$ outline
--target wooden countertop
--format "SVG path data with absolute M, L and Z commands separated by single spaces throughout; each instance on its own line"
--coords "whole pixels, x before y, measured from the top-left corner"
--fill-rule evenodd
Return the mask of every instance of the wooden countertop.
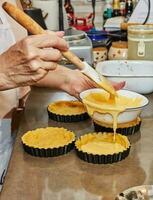
M 129 137 L 132 145 L 131 151 L 129 157 L 122 161 L 111 165 L 99 165 L 89 164 L 79 159 L 73 151 L 64 156 L 61 156 L 53 158 L 41 158 L 33 157 L 24 152 L 21 143 L 21 135 L 27 131 L 38 127 L 55 126 L 62 126 L 74 131 L 78 136 L 93 130 L 93 126 L 91 120 L 85 122 L 71 123 L 73 124 L 58 123 L 48 119 L 46 107 L 55 94 L 48 90 L 38 89 L 34 89 L 31 94 L 30 98 L 28 100 L 27 105 L 17 137 L 9 167 L 3 189 L 0 198 L 2 200 L 61 200 L 113 200 L 117 194 L 130 187 L 138 185 L 149 184 L 153 184 L 153 105 L 152 107 L 153 99 L 153 94 L 148 96 L 151 102 L 143 114 L 143 120 L 141 128 L 141 132 Z M 59 93 L 58 97 L 62 97 L 60 93 Z

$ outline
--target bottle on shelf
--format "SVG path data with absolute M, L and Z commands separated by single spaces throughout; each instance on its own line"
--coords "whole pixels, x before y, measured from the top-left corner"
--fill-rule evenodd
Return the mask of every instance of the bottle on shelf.
M 120 0 L 120 14 L 121 16 L 125 16 L 126 14 L 126 0 Z
M 133 11 L 133 4 L 132 0 L 126 0 L 126 21 L 128 21 Z
M 103 22 L 105 23 L 107 19 L 111 18 L 113 14 L 112 1 L 113 0 L 106 0 L 105 3 L 103 15 Z
M 71 3 L 71 0 L 65 0 L 64 7 L 68 16 L 68 21 L 70 26 L 72 26 L 74 23 L 74 9 Z
M 121 16 L 120 15 L 120 0 L 113 0 L 113 17 Z

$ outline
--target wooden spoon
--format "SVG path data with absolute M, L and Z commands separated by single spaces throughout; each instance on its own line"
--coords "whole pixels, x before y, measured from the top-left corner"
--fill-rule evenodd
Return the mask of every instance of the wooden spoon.
M 83 62 L 74 54 L 70 51 L 64 51 L 66 52 L 62 52 L 62 55 L 72 63 L 77 66 L 77 68 L 81 70 L 81 72 L 88 76 L 90 78 L 94 81 L 101 87 L 103 88 L 111 94 L 111 95 L 116 96 L 117 94 L 115 90 L 111 84 L 106 78 L 101 75 L 99 77 L 99 75 L 87 62 Z M 46 32 L 41 26 L 25 13 L 16 6 L 10 3 L 6 2 L 2 4 L 2 6 L 5 11 L 14 19 L 21 25 L 26 29 L 33 35 L 42 34 L 46 33 Z

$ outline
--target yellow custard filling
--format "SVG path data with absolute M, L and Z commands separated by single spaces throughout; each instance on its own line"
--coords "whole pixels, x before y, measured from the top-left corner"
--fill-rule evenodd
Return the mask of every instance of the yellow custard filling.
M 106 92 L 101 92 L 103 93 L 92 93 L 84 97 L 83 101 L 86 102 L 86 101 L 92 103 L 97 104 L 95 105 L 100 106 L 101 109 L 114 110 L 118 110 L 118 111 L 129 108 L 135 108 L 140 106 L 142 102 L 142 99 L 137 97 L 138 98 L 131 98 L 119 95 L 114 98 L 115 99 L 110 98 L 110 94 Z
M 115 140 L 115 135 L 117 127 L 117 123 L 118 115 L 122 112 L 126 110 L 128 108 L 135 108 L 141 106 L 142 102 L 142 99 L 137 97 L 138 98 L 131 98 L 119 95 L 113 97 L 108 93 L 104 91 L 100 93 L 97 92 L 88 94 L 87 96 L 83 98 L 83 102 L 86 106 L 89 114 L 91 117 L 96 112 L 103 114 L 110 114 L 113 118 L 113 122 L 114 138 L 114 142 Z
M 38 148 L 55 148 L 62 147 L 66 145 L 67 145 L 75 140 L 75 135 L 73 132 L 66 130 L 68 129 L 53 127 L 48 127 L 46 128 L 39 128 L 35 130 L 29 131 L 22 136 L 22 142 L 27 145 L 31 147 Z
M 77 101 L 59 101 L 57 102 L 52 103 L 48 106 L 48 110 L 53 113 L 61 115 L 75 115 L 82 114 L 86 112 L 86 110 L 84 106 L 81 102 Z
M 94 133 L 90 133 L 83 136 L 78 140 L 77 140 L 75 144 L 77 148 L 78 149 L 86 153 L 92 154 L 95 155 L 108 155 L 116 153 L 122 152 L 128 148 L 129 148 L 130 144 L 126 136 L 123 136 L 119 134 L 116 134 L 116 140 L 114 144 L 113 136 L 114 137 L 112 133 L 97 133 L 99 134 Z

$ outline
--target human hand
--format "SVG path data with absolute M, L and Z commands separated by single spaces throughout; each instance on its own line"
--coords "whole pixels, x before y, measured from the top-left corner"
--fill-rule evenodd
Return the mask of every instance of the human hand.
M 62 39 L 63 33 L 57 32 L 59 33 L 49 32 L 45 33 L 47 34 L 29 36 L 15 44 L 0 56 L 0 73 L 1 77 L 0 84 L 0 90 L 9 89 L 21 86 L 30 85 L 34 84 L 48 73 L 49 70 L 54 70 L 57 66 L 56 62 L 61 59 L 61 55 L 60 51 L 64 51 L 68 50 L 68 46 L 65 40 Z
M 59 89 L 64 91 L 77 98 L 79 98 L 79 94 L 83 91 L 88 89 L 96 87 L 96 83 L 95 83 L 89 79 L 89 78 L 84 75 L 78 70 L 72 70 L 68 68 L 58 65 L 58 66 L 56 69 L 56 70 L 51 71 L 42 79 L 35 84 L 35 86 L 42 87 L 46 87 L 50 88 Z
M 65 81 L 63 85 L 62 86 L 62 90 L 63 90 L 75 97 L 80 98 L 79 95 L 82 91 L 89 89 L 98 87 L 98 85 L 86 76 L 81 73 L 80 71 L 76 70 L 68 70 L 65 77 Z M 111 81 L 111 83 L 113 86 L 115 90 L 119 90 L 123 88 L 125 85 L 125 81 L 119 83 Z
M 67 70 L 65 78 L 63 84 L 61 85 L 61 89 L 73 96 L 74 96 L 79 99 L 80 97 L 80 93 L 85 90 L 97 87 L 97 84 L 90 79 L 81 72 L 78 70 Z
M 125 81 L 119 82 L 119 83 L 112 81 L 111 82 L 111 83 L 113 86 L 115 90 L 119 90 L 122 89 L 125 85 Z

